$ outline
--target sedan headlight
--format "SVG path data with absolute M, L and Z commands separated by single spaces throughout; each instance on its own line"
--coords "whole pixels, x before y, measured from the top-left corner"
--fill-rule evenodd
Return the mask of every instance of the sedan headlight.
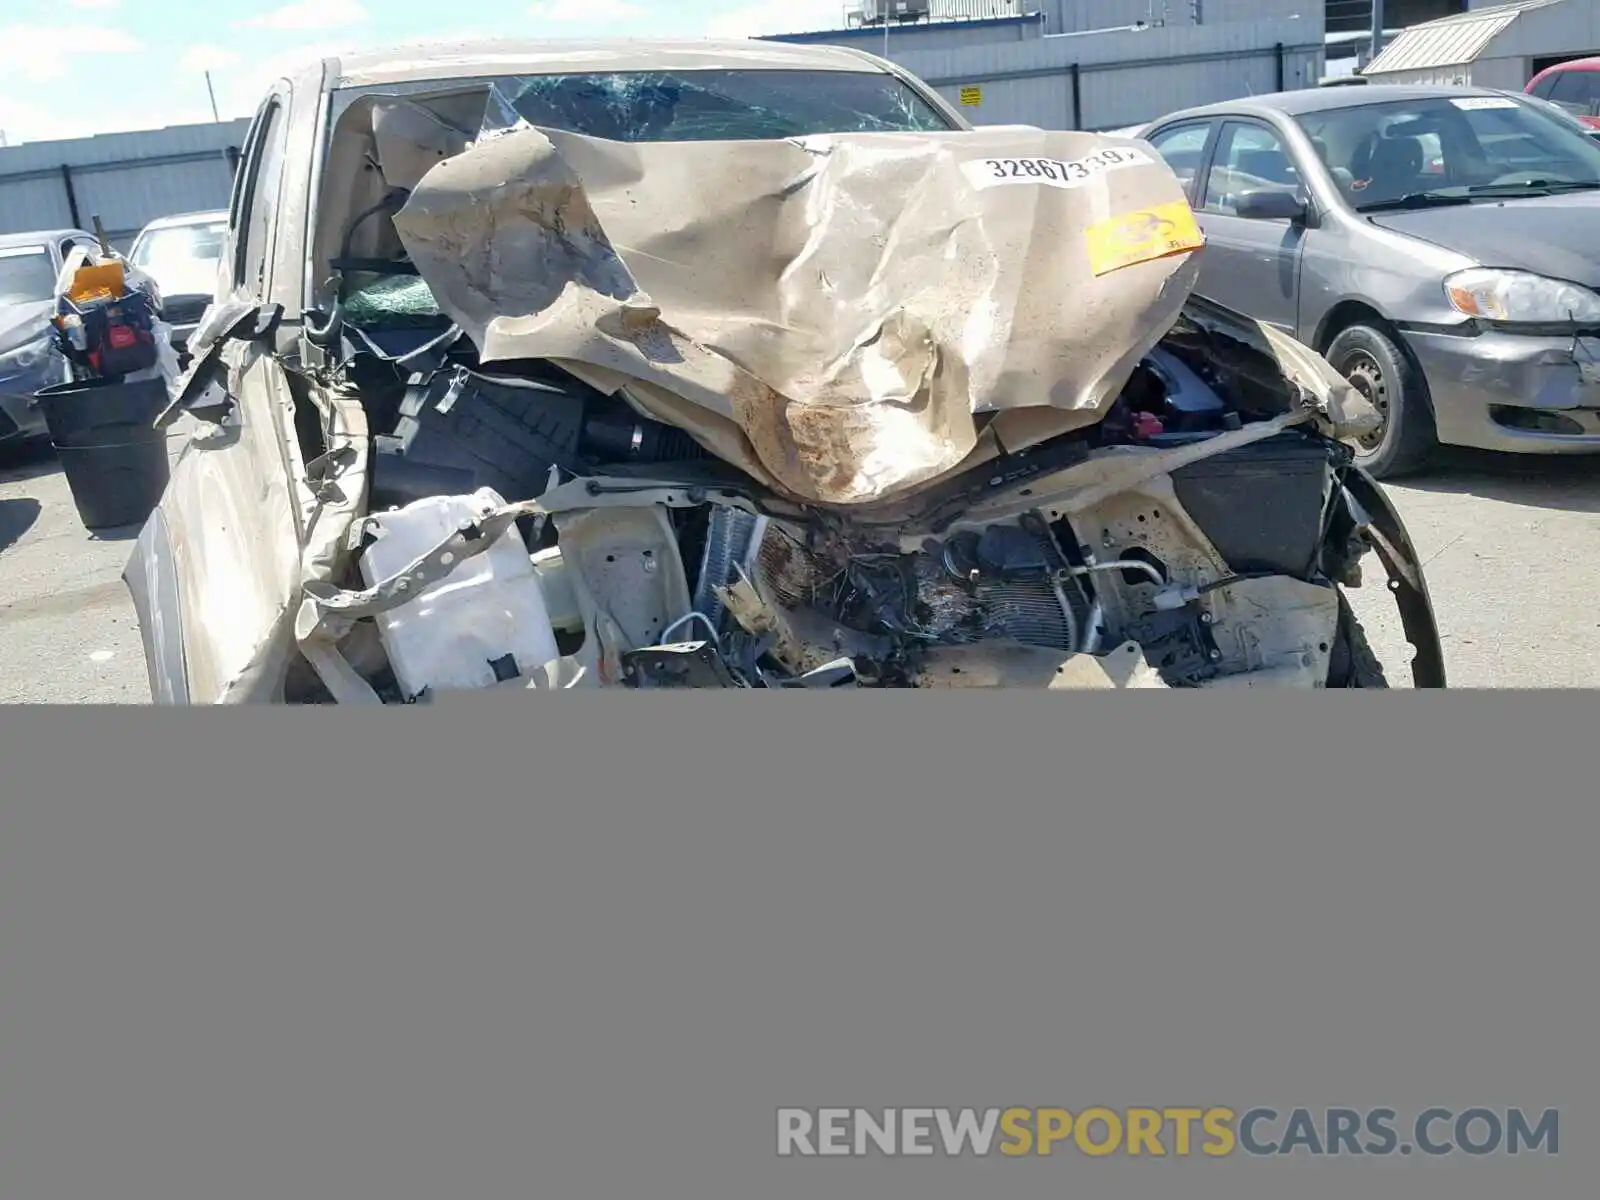
M 1581 286 L 1527 272 L 1473 267 L 1453 274 L 1444 279 L 1445 294 L 1452 307 L 1466 315 L 1499 322 L 1551 325 L 1581 325 L 1600 324 L 1600 294 Z
M 36 370 L 44 366 L 49 362 L 53 347 L 52 338 L 46 337 L 27 344 L 0 356 L 0 375 L 14 375 Z

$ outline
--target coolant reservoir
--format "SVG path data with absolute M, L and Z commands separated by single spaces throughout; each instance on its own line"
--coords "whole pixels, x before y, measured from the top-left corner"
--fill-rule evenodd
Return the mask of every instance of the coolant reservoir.
M 461 561 L 448 576 L 420 590 L 415 598 L 376 617 L 379 633 L 400 688 L 408 700 L 427 690 L 484 688 L 516 676 L 524 676 L 560 656 L 541 585 L 525 541 L 513 525 L 486 551 Z M 504 505 L 504 499 L 488 488 L 469 495 L 429 497 L 371 518 L 370 525 L 379 536 L 361 555 L 361 570 L 368 587 L 395 574 L 439 545 L 462 525 Z

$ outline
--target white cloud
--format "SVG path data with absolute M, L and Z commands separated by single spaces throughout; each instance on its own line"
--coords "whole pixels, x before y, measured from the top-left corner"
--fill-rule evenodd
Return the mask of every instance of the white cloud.
M 0 77 L 19 77 L 28 83 L 49 83 L 63 78 L 83 55 L 123 55 L 136 53 L 144 48 L 139 39 L 122 30 L 89 25 L 77 26 L 43 26 L 12 25 L 0 27 Z
M 367 21 L 369 14 L 360 0 L 298 0 L 271 11 L 237 22 L 240 26 L 278 30 L 303 31 L 342 27 Z
M 268 87 L 275 81 L 321 58 L 348 53 L 352 48 L 348 45 L 321 42 L 301 45 L 280 53 L 259 59 L 239 58 L 224 69 L 213 67 L 213 83 L 216 88 L 219 112 L 225 120 L 254 114 L 265 97 Z M 204 61 L 203 52 L 210 48 L 197 46 L 190 49 L 198 61 Z M 202 82 L 200 89 L 203 98 L 205 88 Z
M 206 44 L 199 44 L 190 47 L 185 51 L 180 61 L 180 69 L 185 72 L 194 73 L 209 71 L 218 71 L 236 66 L 242 61 L 242 55 L 237 51 L 224 47 Z
M 211 116 L 202 85 L 198 90 L 198 97 L 187 97 L 180 103 L 162 100 L 158 109 L 127 108 L 119 106 L 97 113 L 64 115 L 54 106 L 0 96 L 0 127 L 4 131 L 7 144 L 14 145 L 33 142 L 90 137 L 98 134 L 155 129 L 171 125 L 210 122 Z
M 564 23 L 575 22 L 606 22 L 644 16 L 643 8 L 626 0 L 550 0 L 550 2 L 534 4 L 529 10 L 529 15 L 535 19 Z
M 765 0 L 713 16 L 706 22 L 705 31 L 708 36 L 719 38 L 744 38 L 781 33 L 794 33 L 845 28 L 847 6 L 840 0 Z
M 116 8 L 120 6 L 122 0 L 69 0 L 71 7 L 90 10 L 107 10 Z
M 17 101 L 8 97 L 3 100 L 4 117 L 0 124 L 7 145 L 16 145 L 30 142 L 85 137 L 108 130 L 102 128 L 103 122 L 90 118 L 63 117 L 60 112 L 47 106 Z

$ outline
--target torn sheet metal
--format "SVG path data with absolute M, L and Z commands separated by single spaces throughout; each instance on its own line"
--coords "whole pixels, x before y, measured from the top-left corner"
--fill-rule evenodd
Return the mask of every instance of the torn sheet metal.
M 1285 398 L 1290 407 L 1307 412 L 1326 434 L 1340 440 L 1361 438 L 1379 427 L 1383 420 L 1375 405 L 1333 368 L 1321 354 L 1280 330 L 1200 296 L 1191 295 L 1176 330 L 1167 336 L 1170 343 L 1188 345 L 1218 368 L 1251 376 L 1270 391 L 1287 391 Z
M 393 222 L 401 240 L 444 312 L 475 341 L 485 362 L 544 357 L 593 365 L 690 401 L 682 422 L 694 434 L 698 407 L 719 436 L 731 420 L 768 474 L 791 496 L 817 503 L 858 504 L 884 499 L 948 473 L 976 450 L 986 413 L 1033 408 L 1098 411 L 1113 401 L 1134 367 L 1176 319 L 1194 284 L 1202 241 L 1175 174 L 1146 146 L 1091 134 L 1010 127 L 930 134 L 855 134 L 805 140 L 627 144 L 529 128 L 481 142 L 429 169 Z
M 1247 670 L 1232 672 L 1201 686 L 1277 686 L 1320 687 L 1327 679 L 1339 616 L 1339 591 L 1335 587 L 1312 584 L 1282 575 L 1264 578 L 1238 579 L 1212 591 L 1208 597 L 1213 636 L 1230 662 L 1243 662 Z
M 1008 641 L 990 641 L 975 645 L 934 647 L 926 651 L 912 685 L 918 688 L 943 690 L 998 687 L 1055 690 L 1165 689 L 1167 685 L 1147 661 L 1141 648 L 1134 642 L 1125 643 L 1102 655 L 1049 650 Z

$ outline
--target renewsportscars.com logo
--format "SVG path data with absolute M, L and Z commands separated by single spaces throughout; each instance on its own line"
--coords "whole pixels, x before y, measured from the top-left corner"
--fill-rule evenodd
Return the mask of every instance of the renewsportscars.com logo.
M 1427 1108 L 1406 1119 L 1393 1108 L 1276 1109 L 1256 1106 L 1240 1113 L 1230 1108 L 1087 1108 L 1075 1113 L 1064 1108 L 881 1108 L 780 1108 L 777 1113 L 777 1148 L 779 1156 L 904 1156 L 993 1157 L 1049 1156 L 1061 1152 L 1100 1157 L 1120 1154 L 1135 1157 L 1276 1157 L 1295 1154 L 1318 1157 L 1422 1156 L 1555 1154 L 1559 1153 L 1559 1111 L 1547 1108 L 1536 1115 L 1522 1108 Z

